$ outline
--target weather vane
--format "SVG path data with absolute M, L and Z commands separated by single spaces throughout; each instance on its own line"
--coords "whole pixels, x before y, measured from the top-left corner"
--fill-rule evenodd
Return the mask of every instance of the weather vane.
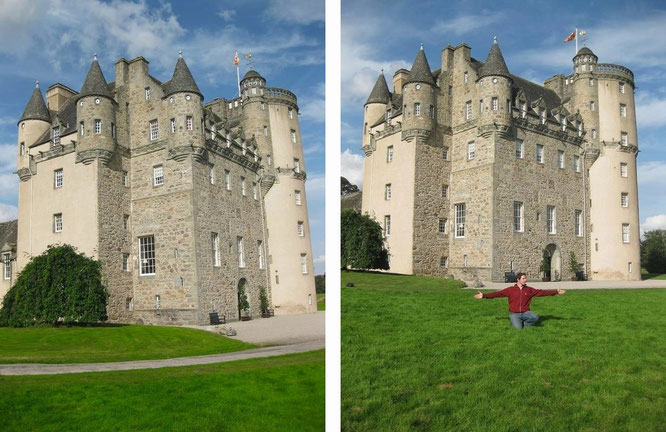
M 252 69 L 253 69 L 254 62 L 252 53 L 247 53 L 246 52 L 245 57 L 247 60 L 247 64 L 251 70 Z

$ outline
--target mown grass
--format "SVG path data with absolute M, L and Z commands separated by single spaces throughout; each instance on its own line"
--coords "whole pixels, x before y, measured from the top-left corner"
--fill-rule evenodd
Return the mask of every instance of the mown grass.
M 317 298 L 317 310 L 320 311 L 325 311 L 325 294 L 316 294 Z
M 666 280 L 666 274 L 655 273 L 651 273 L 647 272 L 647 270 L 643 268 L 642 270 L 641 268 L 641 274 L 642 280 L 647 280 L 651 279 L 658 280 Z
M 205 331 L 187 328 L 125 325 L 108 325 L 91 327 L 62 327 L 0 328 L 0 363 L 86 363 L 157 359 L 223 353 L 253 348 L 253 345 L 224 337 Z
M 37 376 L 0 377 L 0 431 L 238 431 L 271 431 L 275 430 L 316 431 L 324 430 L 324 350 L 307 353 L 210 365 L 116 372 Z
M 666 339 L 663 332 L 666 327 L 666 290 L 600 290 L 568 291 L 565 295 L 533 299 L 532 310 L 542 317 L 539 325 L 519 331 L 510 327 L 507 299 L 475 300 L 475 290 L 461 290 L 457 282 L 424 277 L 342 272 L 341 325 L 342 429 L 348 431 L 392 431 L 417 430 L 478 431 L 663 431 L 666 417 Z M 346 282 L 354 282 L 355 288 L 345 288 Z

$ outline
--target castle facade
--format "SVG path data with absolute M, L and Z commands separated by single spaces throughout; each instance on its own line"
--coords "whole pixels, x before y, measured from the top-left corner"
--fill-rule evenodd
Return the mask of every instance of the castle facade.
M 638 196 L 636 168 L 637 142 L 633 73 L 623 66 L 599 63 L 596 55 L 585 46 L 573 58 L 573 71 L 566 75 L 555 75 L 540 86 L 509 72 L 498 44 L 494 42 L 485 63 L 471 57 L 467 44 L 442 49 L 440 69 L 432 70 L 421 46 L 410 71 L 401 68 L 393 75 L 393 93 L 389 89 L 382 72 L 365 104 L 362 148 L 365 153 L 362 211 L 382 223 L 390 255 L 390 272 L 453 277 L 469 281 L 485 280 L 502 281 L 508 271 L 526 271 L 530 278 L 568 279 L 573 276 L 572 258 L 589 280 L 640 280 Z
M 38 84 L 18 124 L 19 215 L 15 259 L 17 272 L 50 244 L 68 244 L 101 261 L 110 293 L 108 312 L 110 321 L 147 323 L 206 324 L 211 311 L 232 320 L 240 318 L 239 291 L 246 291 L 252 317 L 260 315 L 260 289 L 264 287 L 275 314 L 316 312 L 314 275 L 305 190 L 306 173 L 299 127 L 297 97 L 288 90 L 267 87 L 264 77 L 250 69 L 241 82 L 241 96 L 230 100 L 222 98 L 203 104 L 203 96 L 181 55 L 170 80 L 164 83 L 150 75 L 148 61 L 142 57 L 115 62 L 115 81 L 108 84 L 95 57 L 79 93 L 58 82 L 47 89 L 45 102 Z

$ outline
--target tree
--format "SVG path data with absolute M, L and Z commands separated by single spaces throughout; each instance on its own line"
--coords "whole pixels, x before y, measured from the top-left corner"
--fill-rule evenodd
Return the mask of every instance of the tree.
M 383 231 L 380 224 L 366 215 L 361 215 L 352 210 L 344 210 L 341 215 L 341 263 L 343 268 L 370 269 L 382 269 L 386 270 L 389 268 L 388 259 L 388 252 L 384 246 Z
M 245 313 L 246 316 L 249 316 L 249 312 L 250 306 L 248 298 L 246 293 L 245 286 L 245 281 L 244 279 L 240 285 L 239 284 L 238 291 L 238 302 L 239 302 L 238 306 L 241 311 Z
M 103 282 L 100 262 L 77 252 L 75 248 L 69 245 L 56 246 L 50 245 L 45 252 L 31 260 L 19 275 L 15 283 L 5 295 L 0 313 L 0 325 L 19 327 L 44 324 L 70 323 L 88 324 L 107 320 L 106 307 L 108 299 L 108 292 Z
M 316 275 L 315 278 L 315 284 L 316 292 L 317 294 L 321 294 L 325 293 L 325 274 L 323 275 Z
M 359 192 L 359 190 L 358 186 L 351 184 L 345 177 L 341 177 L 341 195 L 347 195 L 351 193 Z
M 262 312 L 263 313 L 267 313 L 269 308 L 269 303 L 266 288 L 262 285 L 259 290 L 260 307 Z
M 666 230 L 654 230 L 645 233 L 645 240 L 641 242 L 641 255 L 643 267 L 650 273 L 656 273 L 661 274 L 666 273 Z

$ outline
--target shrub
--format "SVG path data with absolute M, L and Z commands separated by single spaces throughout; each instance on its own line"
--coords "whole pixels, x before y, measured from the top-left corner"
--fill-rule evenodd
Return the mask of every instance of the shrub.
M 239 285 L 238 291 L 239 305 L 239 309 L 244 312 L 245 312 L 246 315 L 249 315 L 249 311 L 250 307 L 248 299 L 245 288 L 245 283 L 243 283 Z
M 388 251 L 385 249 L 382 228 L 377 222 L 366 215 L 361 215 L 352 210 L 344 210 L 341 215 L 341 264 L 343 268 L 368 269 L 389 269 L 388 258 Z
M 0 313 L 0 324 L 6 326 L 21 327 L 33 325 L 48 324 L 52 325 L 62 322 L 66 324 L 76 323 L 83 324 L 94 323 L 107 320 L 106 308 L 108 292 L 102 280 L 101 267 L 100 262 L 77 252 L 75 248 L 69 245 L 49 246 L 45 252 L 31 260 L 19 275 L 14 285 L 5 295 Z
M 261 286 L 259 290 L 259 295 L 260 305 L 262 313 L 266 313 L 266 312 L 269 308 L 269 303 L 267 295 L 267 292 L 265 287 Z
M 666 273 L 666 230 L 654 230 L 645 233 L 645 240 L 641 244 L 642 266 L 650 273 L 654 273 L 661 274 Z
M 316 275 L 315 278 L 315 284 L 316 292 L 317 294 L 321 294 L 325 293 L 325 274 L 323 275 Z

